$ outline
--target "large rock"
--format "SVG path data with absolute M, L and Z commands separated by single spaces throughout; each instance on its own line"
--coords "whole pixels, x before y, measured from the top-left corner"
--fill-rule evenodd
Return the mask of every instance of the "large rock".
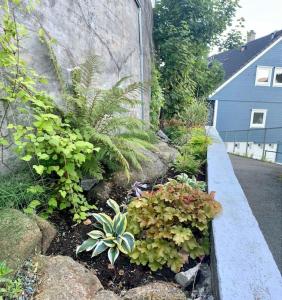
M 91 198 L 99 201 L 103 201 L 107 200 L 110 196 L 111 191 L 114 185 L 115 186 L 129 187 L 135 182 L 152 182 L 157 179 L 165 175 L 171 166 L 176 157 L 178 153 L 177 149 L 170 146 L 166 143 L 161 141 L 155 145 L 155 150 L 142 150 L 143 155 L 148 159 L 142 162 L 142 170 L 132 170 L 130 179 L 129 181 L 124 172 L 119 172 L 114 175 L 110 182 L 102 182 L 93 188 L 91 192 Z
M 119 186 L 129 186 L 135 182 L 151 182 L 160 177 L 165 175 L 175 159 L 178 153 L 178 151 L 164 142 L 160 142 L 154 146 L 157 148 L 153 151 L 145 149 L 147 150 L 142 151 L 147 160 L 142 162 L 142 171 L 136 170 L 132 170 L 131 175 L 129 182 L 124 173 L 120 172 L 114 175 L 113 179 L 113 183 Z
M 4 209 L 0 211 L 0 261 L 6 261 L 7 265 L 16 272 L 21 267 L 25 260 L 35 253 L 39 253 L 42 251 L 46 251 L 50 244 L 56 233 L 55 229 L 46 221 L 38 217 L 30 217 L 19 211 L 14 209 Z
M 156 282 L 154 283 L 150 283 L 150 284 L 135 288 L 128 291 L 121 299 L 128 300 L 182 300 L 186 300 L 187 298 L 184 292 L 176 285 L 172 283 L 164 282 Z
M 97 276 L 92 271 L 88 270 L 83 266 L 69 257 L 65 256 L 57 256 L 53 257 L 47 256 L 39 256 L 35 258 L 34 262 L 38 263 L 38 270 L 39 282 L 38 291 L 35 297 L 35 300 L 76 300 L 80 299 L 87 300 L 100 300 L 96 297 L 96 293 L 104 289 Z
M 121 300 L 121 298 L 111 291 L 106 290 L 102 290 L 100 291 L 96 294 L 95 295 L 95 300 Z

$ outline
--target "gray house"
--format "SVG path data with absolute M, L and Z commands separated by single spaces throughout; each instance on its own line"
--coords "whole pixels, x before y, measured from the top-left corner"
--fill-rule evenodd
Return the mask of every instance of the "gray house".
M 213 125 L 219 132 L 227 147 L 228 152 L 234 153 L 240 155 L 244 155 L 258 159 L 263 159 L 274 162 L 282 163 L 282 30 L 270 34 L 264 37 L 250 41 L 239 49 L 235 49 L 224 52 L 214 56 L 210 59 L 219 61 L 222 65 L 225 71 L 225 81 L 214 92 L 209 98 L 212 103 L 214 108 L 213 119 Z

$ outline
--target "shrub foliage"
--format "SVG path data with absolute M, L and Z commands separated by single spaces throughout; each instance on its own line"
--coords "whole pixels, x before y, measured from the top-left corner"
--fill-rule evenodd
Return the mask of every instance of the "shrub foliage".
M 180 252 L 186 253 L 192 258 L 200 257 L 206 254 L 209 250 L 208 235 L 209 223 L 220 210 L 220 204 L 214 200 L 212 196 L 205 193 L 197 189 L 193 189 L 186 184 L 177 182 L 176 180 L 171 180 L 164 185 L 160 185 L 156 191 L 148 192 L 143 193 L 141 198 L 136 198 L 128 205 L 128 228 L 136 237 L 135 249 L 131 255 L 131 261 L 138 264 L 147 265 L 154 271 L 160 269 L 165 265 L 169 266 L 174 272 L 178 272 L 184 263 L 183 257 Z

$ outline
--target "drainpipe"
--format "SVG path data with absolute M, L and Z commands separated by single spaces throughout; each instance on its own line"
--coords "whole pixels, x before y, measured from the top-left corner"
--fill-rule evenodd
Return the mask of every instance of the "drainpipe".
M 140 0 L 135 0 L 136 3 L 138 8 L 138 16 L 139 36 L 139 40 L 140 64 L 140 81 L 142 85 L 141 92 L 141 116 L 142 120 L 145 120 L 144 101 L 144 59 L 143 40 L 143 31 L 142 24 L 143 26 L 142 19 L 142 9 L 141 5 Z

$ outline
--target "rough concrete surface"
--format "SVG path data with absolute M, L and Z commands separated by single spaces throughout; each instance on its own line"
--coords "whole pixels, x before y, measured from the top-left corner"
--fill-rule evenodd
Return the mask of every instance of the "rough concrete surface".
M 251 159 L 232 155 L 230 155 L 233 166 L 237 177 L 247 197 L 249 203 L 273 255 L 279 269 L 282 273 L 282 165 L 274 164 Z

